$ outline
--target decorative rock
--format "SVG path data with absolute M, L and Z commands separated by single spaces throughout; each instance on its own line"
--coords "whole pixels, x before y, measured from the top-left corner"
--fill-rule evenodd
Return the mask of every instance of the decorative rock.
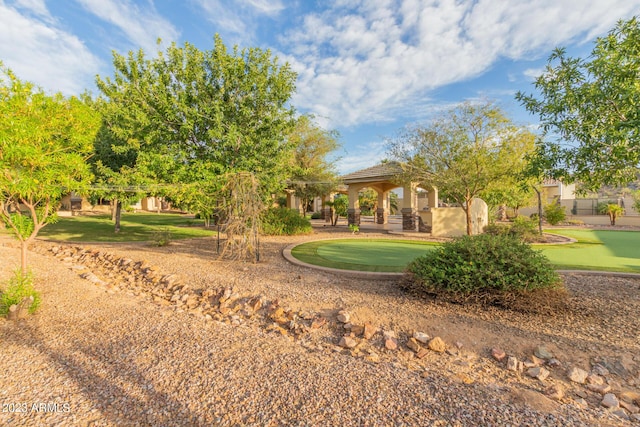
M 407 347 L 414 352 L 417 353 L 421 350 L 421 347 L 416 338 L 410 338 L 407 342 Z
M 562 364 L 558 359 L 554 358 L 550 359 L 549 359 L 547 363 L 550 367 L 554 368 L 562 366 Z
M 398 343 L 396 338 L 392 337 L 389 337 L 385 338 L 385 348 L 387 348 L 389 350 L 397 350 L 398 346 Z
M 500 361 L 504 360 L 506 356 L 506 354 L 502 349 L 498 348 L 492 348 L 491 352 L 492 356 L 495 360 Z
M 598 393 L 602 395 L 603 395 L 610 392 L 611 390 L 611 386 L 607 384 L 590 384 L 586 386 L 590 391 Z
M 588 402 L 583 398 L 578 398 L 574 400 L 577 404 L 583 408 L 587 408 L 588 406 Z
M 429 350 L 425 348 L 422 348 L 417 352 L 416 357 L 419 359 L 421 359 L 425 357 L 429 352 Z
M 416 331 L 415 333 L 414 331 L 413 338 L 414 338 L 421 343 L 425 344 L 429 344 L 428 343 L 431 338 L 430 336 L 425 333 Z
M 364 326 L 364 328 L 363 337 L 368 340 L 372 338 L 377 332 L 377 328 L 371 324 L 367 322 Z
M 630 419 L 627 413 L 622 409 L 612 410 L 612 414 L 616 415 L 616 416 L 625 420 L 630 420 Z
M 385 330 L 387 331 L 383 331 L 383 336 L 385 339 L 392 338 L 396 338 L 396 335 L 394 331 L 392 330 Z
M 352 333 L 356 336 L 362 335 L 365 329 L 365 327 L 361 325 L 352 325 L 351 330 Z
M 623 400 L 620 400 L 619 403 L 622 408 L 626 409 L 629 413 L 634 414 L 636 414 L 640 413 L 640 407 L 637 406 L 631 403 L 629 403 Z
M 607 368 L 600 364 L 597 364 L 592 367 L 592 371 L 591 372 L 596 375 L 604 376 L 609 375 L 610 372 L 609 371 Z
M 611 409 L 615 409 L 619 408 L 619 401 L 615 395 L 611 393 L 606 393 L 601 401 L 601 405 L 607 408 Z
M 339 311 L 337 316 L 337 320 L 342 323 L 349 323 L 351 315 L 347 311 L 343 310 L 342 310 L 340 311 Z
M 514 372 L 519 370 L 519 363 L 517 358 L 512 356 L 509 356 L 507 360 L 507 370 L 514 371 Z
M 604 384 L 604 378 L 603 378 L 598 375 L 593 374 L 589 374 L 586 379 L 586 383 L 589 384 L 596 385 L 600 385 Z
M 539 358 L 534 355 L 532 355 L 531 358 L 531 362 L 534 363 L 535 366 L 540 366 L 545 364 L 547 360 Z
M 565 390 L 563 386 L 560 384 L 553 384 L 551 385 L 545 389 L 544 394 L 548 397 L 555 400 L 559 400 L 563 399 L 565 394 Z
M 568 370 L 567 375 L 570 380 L 577 383 L 584 384 L 589 373 L 582 369 L 575 367 L 573 367 Z
M 544 346 L 542 345 L 537 347 L 534 351 L 534 355 L 539 358 L 542 359 L 548 360 L 553 358 L 555 356 Z
M 542 367 L 532 367 L 534 368 L 530 368 L 527 372 L 527 375 L 533 378 L 537 378 L 538 380 L 543 381 L 549 376 L 549 371 Z
M 640 393 L 633 391 L 628 390 L 621 392 L 619 396 L 620 399 L 630 403 L 636 402 L 636 403 L 640 404 Z
M 428 344 L 428 348 L 436 352 L 444 352 L 446 349 L 446 345 L 444 341 L 439 337 L 434 337 L 434 338 L 430 340 Z
M 338 345 L 341 347 L 350 349 L 356 347 L 357 343 L 353 338 L 347 336 L 343 336 L 340 341 Z

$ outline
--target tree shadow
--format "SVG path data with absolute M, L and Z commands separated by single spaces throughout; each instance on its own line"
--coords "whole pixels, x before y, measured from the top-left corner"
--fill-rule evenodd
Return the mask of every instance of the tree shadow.
M 25 320 L 16 325 L 3 339 L 4 342 L 23 347 L 27 346 L 32 347 L 47 358 L 57 372 L 62 372 L 73 381 L 98 412 L 101 420 L 108 420 L 114 425 L 199 425 L 198 418 L 185 404 L 174 399 L 166 393 L 155 390 L 156 386 L 153 381 L 147 378 L 142 370 L 136 368 L 137 364 L 134 356 L 138 354 L 142 345 L 126 336 L 111 337 L 105 340 L 96 338 L 91 341 L 91 346 L 77 342 L 65 343 L 69 351 L 57 350 L 47 343 L 38 327 Z M 71 414 L 74 412 L 74 402 L 70 401 Z M 124 371 L 119 368 L 126 364 Z M 124 412 L 124 406 L 129 409 Z

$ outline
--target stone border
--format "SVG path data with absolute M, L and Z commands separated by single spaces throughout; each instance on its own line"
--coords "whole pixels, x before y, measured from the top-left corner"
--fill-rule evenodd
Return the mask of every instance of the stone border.
M 339 240 L 335 238 L 330 238 L 326 239 L 320 239 L 299 243 L 294 243 L 289 245 L 283 249 L 282 254 L 286 260 L 295 265 L 350 277 L 377 280 L 384 280 L 399 279 L 404 276 L 404 273 L 383 272 L 367 272 L 355 270 L 348 270 L 321 266 L 307 263 L 295 258 L 292 254 L 292 249 L 299 245 L 313 242 Z M 555 270 L 560 274 L 575 274 L 595 276 L 617 277 L 626 278 L 640 278 L 640 273 L 613 272 L 596 270 Z M 557 244 L 568 244 L 573 242 L 567 242 L 565 243 L 554 243 Z

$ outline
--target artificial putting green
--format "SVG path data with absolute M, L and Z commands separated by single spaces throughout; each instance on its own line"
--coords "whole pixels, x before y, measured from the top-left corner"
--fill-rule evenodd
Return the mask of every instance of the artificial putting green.
M 335 239 L 337 240 L 319 241 L 311 242 L 299 245 L 293 248 L 292 255 L 301 261 L 315 265 L 332 268 L 372 272 L 402 272 L 409 262 L 438 246 L 433 242 L 422 242 L 402 240 L 372 239 Z
M 438 243 L 403 240 L 371 239 L 356 239 L 350 240 L 339 239 L 310 242 L 293 247 L 292 255 L 303 262 L 320 266 L 339 269 L 372 272 L 402 272 L 409 262 L 436 247 Z M 640 273 L 640 232 L 632 231 L 555 229 L 553 233 L 575 238 L 577 243 L 558 245 L 532 245 L 535 249 L 541 251 L 557 269 L 576 270 L 590 270 Z
M 551 232 L 577 239 L 577 243 L 562 245 L 534 245 L 535 249 L 540 249 L 558 269 L 573 269 L 630 272 L 640 273 L 640 231 L 595 230 L 558 229 Z

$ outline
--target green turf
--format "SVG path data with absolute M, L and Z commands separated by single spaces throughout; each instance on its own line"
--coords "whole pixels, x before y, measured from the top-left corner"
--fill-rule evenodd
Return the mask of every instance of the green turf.
M 373 239 L 354 239 L 352 240 L 336 240 L 311 242 L 296 246 L 292 251 L 292 255 L 301 261 L 320 266 L 349 270 L 376 272 L 402 272 L 407 264 L 417 257 L 434 248 L 438 244 L 431 242 L 421 242 L 401 240 Z
M 88 216 L 60 217 L 58 222 L 48 225 L 41 230 L 38 236 L 45 239 L 66 241 L 87 242 L 119 242 L 148 241 L 153 240 L 153 233 L 167 229 L 171 234 L 173 240 L 199 237 L 212 236 L 215 232 L 202 228 L 204 222 L 184 215 L 168 214 L 123 213 L 121 220 L 121 229 L 119 233 L 114 233 L 114 224 L 109 216 Z
M 301 261 L 320 266 L 349 270 L 381 272 L 401 272 L 409 262 L 432 248 L 436 247 L 437 243 L 400 240 L 372 239 L 354 239 L 352 240 L 331 240 L 311 242 L 297 246 L 292 250 L 292 255 Z M 578 239 L 577 243 L 565 245 L 533 245 L 535 249 L 542 251 L 558 269 L 572 269 L 629 272 L 640 273 L 640 232 L 626 231 L 557 229 L 552 232 Z
M 578 243 L 567 245 L 534 245 L 535 249 L 540 249 L 558 269 L 577 269 L 611 271 L 630 272 L 640 273 L 640 232 L 634 231 L 592 230 L 558 229 L 552 232 L 577 239 Z

